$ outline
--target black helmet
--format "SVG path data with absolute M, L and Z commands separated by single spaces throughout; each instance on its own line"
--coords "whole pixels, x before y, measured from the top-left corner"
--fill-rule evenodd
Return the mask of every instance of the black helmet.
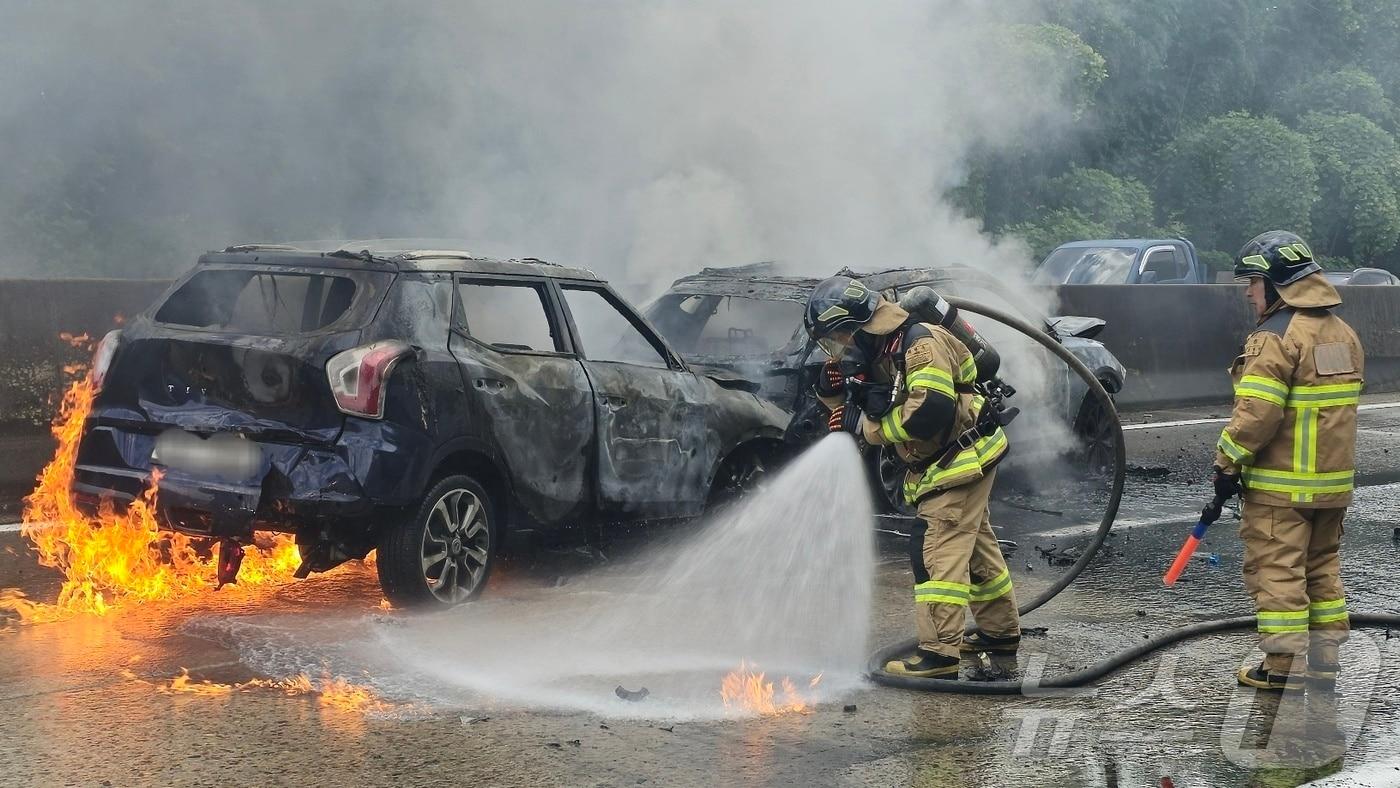
M 804 319 L 804 324 L 809 335 L 819 341 L 829 337 L 834 331 L 853 331 L 871 320 L 881 297 L 857 280 L 844 276 L 834 276 L 823 281 L 814 288 L 809 298 Z
M 1255 277 L 1263 278 L 1277 287 L 1289 285 L 1310 274 L 1320 271 L 1321 267 L 1314 261 L 1311 250 L 1299 236 L 1291 232 L 1274 230 L 1260 234 L 1244 245 L 1235 259 L 1234 275 L 1236 279 Z

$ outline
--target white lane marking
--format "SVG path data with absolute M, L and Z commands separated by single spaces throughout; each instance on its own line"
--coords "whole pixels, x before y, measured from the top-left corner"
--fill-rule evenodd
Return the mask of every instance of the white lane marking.
M 1122 429 L 1126 431 L 1200 425 L 1204 424 L 1225 423 L 1229 421 L 1228 417 L 1192 419 L 1162 422 L 1154 422 L 1124 425 Z M 1358 411 L 1362 412 L 1385 409 L 1400 408 L 1400 402 L 1388 402 L 1384 403 L 1375 403 L 1358 405 Z

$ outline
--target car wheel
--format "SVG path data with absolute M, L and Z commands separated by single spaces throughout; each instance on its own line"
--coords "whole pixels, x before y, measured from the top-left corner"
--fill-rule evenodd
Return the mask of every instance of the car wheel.
M 894 448 L 888 445 L 880 445 L 875 453 L 875 475 L 879 486 L 878 493 L 881 499 L 882 508 L 885 512 L 914 518 L 917 514 L 916 508 L 906 502 L 903 491 L 908 466 L 898 455 Z
M 1075 431 L 1078 442 L 1078 458 L 1082 467 L 1092 474 L 1104 474 L 1113 468 L 1115 454 L 1115 437 L 1112 419 L 1094 394 L 1090 391 L 1081 405 L 1080 412 L 1075 424 Z
M 495 511 L 489 496 L 481 485 L 467 476 L 455 475 L 442 479 L 431 488 L 416 511 L 408 518 L 382 533 L 378 549 L 378 573 L 383 593 L 396 606 L 451 606 L 476 598 L 485 586 L 493 564 L 496 540 Z
M 760 487 L 768 475 L 770 465 L 760 450 L 749 450 L 736 454 L 724 462 L 713 483 L 706 507 L 708 513 L 729 505 Z

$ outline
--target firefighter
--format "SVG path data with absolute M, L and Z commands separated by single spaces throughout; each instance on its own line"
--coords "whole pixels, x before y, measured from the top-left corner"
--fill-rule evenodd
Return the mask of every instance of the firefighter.
M 903 494 L 919 515 L 909 546 L 914 578 L 914 597 L 919 645 L 914 656 L 887 664 L 890 673 L 915 676 L 957 678 L 961 654 L 983 651 L 1013 655 L 1019 647 L 1020 629 L 1011 577 L 990 523 L 988 505 L 997 465 L 1009 448 L 1005 433 L 982 413 L 985 398 L 974 390 L 978 369 L 968 348 L 943 327 L 919 322 L 906 311 L 850 277 L 827 278 L 815 288 L 806 308 L 806 328 L 830 356 L 817 385 L 818 396 L 832 410 L 831 429 L 840 430 L 849 386 L 860 389 L 854 400 L 861 408 L 858 431 L 870 445 L 890 444 L 909 466 Z M 850 376 L 841 370 L 841 359 L 849 355 L 867 359 L 863 374 Z M 965 619 L 969 605 L 980 631 L 964 639 Z
M 1246 243 L 1235 260 L 1234 276 L 1248 284 L 1247 297 L 1258 322 L 1230 369 L 1235 397 L 1231 420 L 1220 435 L 1212 483 L 1223 498 L 1243 494 L 1241 536 L 1245 548 L 1244 583 L 1255 604 L 1263 661 L 1237 674 L 1241 685 L 1273 690 L 1301 688 L 1304 677 L 1324 684 L 1336 681 L 1339 645 L 1348 638 L 1348 616 L 1340 574 L 1339 544 L 1345 512 L 1352 499 L 1357 406 L 1363 383 L 1364 352 L 1355 332 L 1331 311 L 1342 302 L 1336 289 L 1326 281 L 1307 244 L 1294 233 L 1271 230 Z

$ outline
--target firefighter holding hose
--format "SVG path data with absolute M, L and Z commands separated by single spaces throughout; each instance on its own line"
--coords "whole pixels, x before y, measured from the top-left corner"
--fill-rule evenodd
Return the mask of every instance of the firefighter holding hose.
M 1338 647 L 1348 636 L 1348 615 L 1340 574 L 1339 546 L 1344 515 L 1352 499 L 1357 406 L 1363 383 L 1364 353 L 1356 333 L 1331 311 L 1342 302 L 1336 289 L 1326 281 L 1307 244 L 1295 234 L 1271 230 L 1247 242 L 1235 260 L 1234 276 L 1248 283 L 1247 296 L 1258 322 L 1231 368 L 1235 397 L 1231 418 L 1218 440 L 1213 480 L 1218 497 L 1227 498 L 1243 490 L 1241 537 L 1245 548 L 1243 571 L 1246 588 L 1256 605 L 1262 663 L 1237 674 L 1241 685 L 1274 690 L 1302 688 L 1302 677 L 1319 682 L 1334 682 L 1339 668 Z
M 919 520 L 909 540 L 919 645 L 913 656 L 886 664 L 887 672 L 908 676 L 957 678 L 962 653 L 988 652 L 1014 654 L 1020 643 L 1020 628 L 1011 577 L 990 523 L 988 507 L 997 465 L 1010 447 L 983 389 L 979 389 L 977 363 L 967 345 L 941 324 L 925 323 L 850 277 L 836 276 L 821 282 L 810 296 L 805 316 L 806 329 L 830 357 L 816 388 L 820 398 L 832 411 L 831 430 L 841 430 L 847 402 L 861 411 L 854 428 L 872 445 L 891 444 L 910 468 L 904 484 L 905 499 L 917 506 Z M 840 362 L 847 356 L 863 359 L 861 372 L 849 375 Z M 965 619 L 969 605 L 980 631 L 964 639 Z

